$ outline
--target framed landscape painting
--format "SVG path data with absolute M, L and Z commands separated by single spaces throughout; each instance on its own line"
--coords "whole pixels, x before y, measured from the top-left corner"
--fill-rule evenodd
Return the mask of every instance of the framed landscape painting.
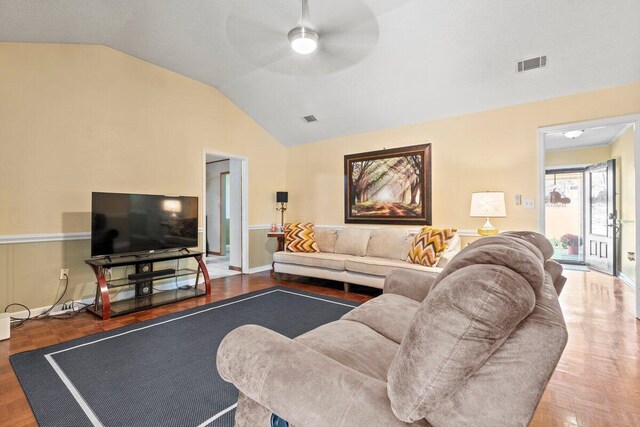
M 348 155 L 344 158 L 345 202 L 345 223 L 425 225 L 431 225 L 431 143 L 413 146 Z

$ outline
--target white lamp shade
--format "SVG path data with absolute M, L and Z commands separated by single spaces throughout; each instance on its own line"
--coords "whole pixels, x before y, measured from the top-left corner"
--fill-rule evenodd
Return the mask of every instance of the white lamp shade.
M 506 217 L 506 212 L 504 192 L 478 192 L 472 194 L 470 213 L 470 217 Z

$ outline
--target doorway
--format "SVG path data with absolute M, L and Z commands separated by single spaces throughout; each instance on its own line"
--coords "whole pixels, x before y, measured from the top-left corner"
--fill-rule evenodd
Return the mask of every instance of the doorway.
M 554 258 L 564 264 L 566 269 L 573 269 L 576 264 L 582 265 L 584 270 L 595 270 L 616 276 L 632 288 L 637 290 L 636 279 L 639 267 L 636 263 L 637 244 L 640 240 L 640 230 L 635 226 L 640 217 L 639 201 L 636 195 L 636 188 L 640 188 L 640 137 L 639 132 L 640 114 L 539 128 L 538 133 L 540 160 L 540 198 L 545 202 L 539 204 L 539 228 L 554 244 Z M 640 316 L 640 292 L 636 292 L 636 316 Z
M 247 268 L 246 221 L 246 158 L 219 153 L 204 151 L 203 156 L 204 160 L 203 169 L 204 182 L 203 189 L 204 235 L 203 244 L 207 255 L 206 262 L 211 277 L 223 277 L 242 273 Z

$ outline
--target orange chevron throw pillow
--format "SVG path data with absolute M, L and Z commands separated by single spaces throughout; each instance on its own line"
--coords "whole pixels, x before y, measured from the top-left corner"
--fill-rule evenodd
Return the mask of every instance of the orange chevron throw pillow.
M 315 238 L 314 225 L 313 223 L 292 223 L 290 224 L 285 224 L 284 230 L 285 244 L 285 251 L 290 252 L 320 252 Z
M 424 226 L 415 237 L 414 241 L 409 251 L 407 261 L 411 263 L 425 265 L 423 266 L 435 267 L 447 247 L 448 241 L 452 239 L 457 231 L 455 228 L 449 229 L 439 229 L 428 226 Z

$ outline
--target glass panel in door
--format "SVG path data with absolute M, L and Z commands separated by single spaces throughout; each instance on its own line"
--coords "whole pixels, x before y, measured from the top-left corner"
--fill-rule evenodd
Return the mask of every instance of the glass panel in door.
M 607 199 L 607 169 L 601 169 L 590 172 L 590 207 L 591 211 L 590 224 L 590 232 L 595 235 L 604 236 L 608 236 Z
M 546 172 L 545 179 L 545 235 L 550 240 L 554 247 L 553 259 L 559 262 L 568 263 L 584 263 L 584 228 L 583 224 L 584 212 L 584 169 L 565 169 L 563 170 L 550 170 Z

